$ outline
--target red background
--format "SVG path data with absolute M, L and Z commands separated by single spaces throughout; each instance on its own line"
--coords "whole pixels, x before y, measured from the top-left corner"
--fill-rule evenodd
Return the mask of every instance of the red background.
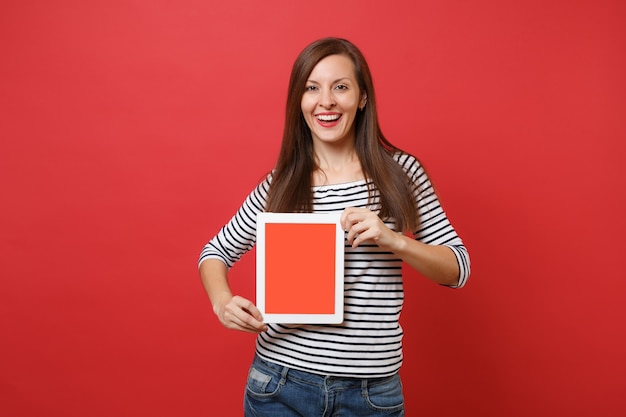
M 0 6 L 0 193 L 0 414 L 10 416 L 240 416 L 245 376 L 253 351 L 253 336 L 228 331 L 219 326 L 197 276 L 196 259 L 202 246 L 230 216 L 275 161 L 281 135 L 288 74 L 298 52 L 311 40 L 330 35 L 347 37 L 361 47 L 371 65 L 377 88 L 383 129 L 394 143 L 419 156 L 429 169 L 447 211 L 471 252 L 473 271 L 467 288 L 453 292 L 407 271 L 404 381 L 408 416 L 626 416 L 626 375 L 624 238 L 625 178 L 621 162 L 625 154 L 626 9 L 621 1 L 448 0 L 440 1 L 352 1 L 313 3 L 286 1 L 52 1 L 4 0 Z M 234 291 L 254 297 L 254 258 L 249 255 L 231 271 Z

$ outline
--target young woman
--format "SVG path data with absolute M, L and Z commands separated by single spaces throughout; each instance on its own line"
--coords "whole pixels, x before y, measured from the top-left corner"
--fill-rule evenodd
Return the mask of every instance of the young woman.
M 402 389 L 398 372 L 402 362 L 402 330 L 398 322 L 404 297 L 401 271 L 402 261 L 436 283 L 458 288 L 465 284 L 470 272 L 468 253 L 443 211 L 426 173 L 416 158 L 392 145 L 383 135 L 378 124 L 375 94 L 370 71 L 362 54 L 353 44 L 343 39 L 327 38 L 316 41 L 305 48 L 295 61 L 290 79 L 282 145 L 275 168 L 251 193 L 234 216 L 204 248 L 200 257 L 200 274 L 216 315 L 226 328 L 257 333 L 256 354 L 249 373 L 244 406 L 246 416 L 297 416 L 366 415 L 400 416 L 404 414 Z M 339 325 L 284 325 L 266 324 L 252 301 L 231 293 L 227 277 L 228 269 L 254 245 L 256 237 L 256 214 L 263 212 L 341 212 L 341 224 L 346 232 L 344 322 Z M 307 236 L 296 236 L 294 245 Z

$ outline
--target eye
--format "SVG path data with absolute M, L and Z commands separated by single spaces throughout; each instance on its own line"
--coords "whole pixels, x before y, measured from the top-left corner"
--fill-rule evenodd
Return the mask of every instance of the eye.
M 317 86 L 313 85 L 309 85 L 305 87 L 305 92 L 313 91 L 317 90 Z
M 339 90 L 347 90 L 348 88 L 348 86 L 344 84 L 338 84 L 335 88 Z

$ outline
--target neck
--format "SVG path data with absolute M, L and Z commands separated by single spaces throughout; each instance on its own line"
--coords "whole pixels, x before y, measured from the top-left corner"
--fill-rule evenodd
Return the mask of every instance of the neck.
M 318 168 L 324 170 L 341 170 L 344 166 L 348 166 L 352 164 L 356 161 L 358 161 L 358 157 L 353 146 L 345 147 L 339 149 L 335 149 L 328 147 L 321 149 L 315 148 L 315 162 Z
M 353 143 L 348 146 L 328 145 L 326 146 L 319 146 L 315 148 L 315 163 L 317 168 L 313 173 L 313 185 L 322 185 L 344 183 L 359 180 L 364 178 L 361 168 L 361 165 Z

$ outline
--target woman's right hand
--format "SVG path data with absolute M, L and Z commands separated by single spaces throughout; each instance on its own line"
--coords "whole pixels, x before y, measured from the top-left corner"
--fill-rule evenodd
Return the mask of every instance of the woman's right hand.
M 220 260 L 214 259 L 208 259 L 201 263 L 199 270 L 202 282 L 213 306 L 213 310 L 222 324 L 227 328 L 237 330 L 254 333 L 260 333 L 267 330 L 267 326 L 262 322 L 263 318 L 260 312 L 253 302 L 240 296 L 233 295 L 228 284 L 228 269 L 225 263 Z
M 216 303 L 214 310 L 220 321 L 226 328 L 230 329 L 243 331 L 253 333 L 260 333 L 267 330 L 267 326 L 263 321 L 261 313 L 255 305 L 251 301 L 236 295 L 222 301 L 223 303 Z

